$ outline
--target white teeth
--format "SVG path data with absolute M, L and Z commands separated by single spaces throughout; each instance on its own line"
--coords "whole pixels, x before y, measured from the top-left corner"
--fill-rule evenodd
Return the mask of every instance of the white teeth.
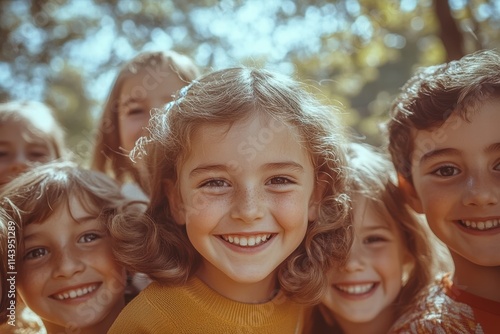
M 479 230 L 487 230 L 495 228 L 499 226 L 500 224 L 500 220 L 498 219 L 492 219 L 494 220 L 490 220 L 477 222 L 466 220 L 462 220 L 462 225 L 464 225 L 469 228 Z
M 244 236 L 240 236 L 224 235 L 222 236 L 224 240 L 233 244 L 238 245 L 244 247 L 248 247 L 257 246 L 264 242 L 266 242 L 271 236 L 271 234 L 260 234 L 262 235 L 248 236 L 250 237 Z
M 366 293 L 367 292 L 371 289 L 372 289 L 375 284 L 376 283 L 368 283 L 370 284 L 350 285 L 335 285 L 338 289 L 349 294 L 357 295 Z
M 97 289 L 98 285 L 92 285 L 82 289 L 82 288 L 66 291 L 66 292 L 55 295 L 55 298 L 59 300 L 72 299 L 85 295 Z

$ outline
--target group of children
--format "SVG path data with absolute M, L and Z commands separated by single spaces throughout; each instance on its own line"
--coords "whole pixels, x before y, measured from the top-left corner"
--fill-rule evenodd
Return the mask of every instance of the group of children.
M 421 69 L 409 80 L 393 103 L 387 127 L 388 150 L 354 142 L 339 118 L 339 110 L 320 103 L 300 82 L 271 71 L 243 67 L 223 69 L 202 75 L 190 59 L 175 53 L 144 53 L 125 65 L 115 81 L 101 118 L 91 171 L 66 161 L 61 132 L 50 112 L 7 103 L 0 107 L 0 211 L 1 299 L 0 320 L 3 329 L 53 333 L 400 333 L 494 333 L 500 320 L 500 217 L 500 55 L 495 51 L 481 51 L 452 62 Z M 42 322 L 38 329 L 11 309 L 11 304 L 33 311 Z M 134 275 L 144 275 L 153 283 L 135 286 Z M 34 121 L 34 114 L 43 116 L 44 122 Z

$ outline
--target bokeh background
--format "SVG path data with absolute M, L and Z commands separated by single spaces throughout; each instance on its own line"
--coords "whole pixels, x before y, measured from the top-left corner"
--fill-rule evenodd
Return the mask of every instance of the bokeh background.
M 458 58 L 475 50 L 499 48 L 500 44 L 500 0 L 340 0 L 334 1 L 312 0 L 113 0 L 0 0 L 0 102 L 12 99 L 32 99 L 44 101 L 54 108 L 68 135 L 68 144 L 84 163 L 90 157 L 97 119 L 116 74 L 122 63 L 144 50 L 174 50 L 192 57 L 204 72 L 240 64 L 269 68 L 292 76 L 311 85 L 312 90 L 326 103 L 343 108 L 345 122 L 370 143 L 379 145 L 384 141 L 377 126 L 385 120 L 394 95 L 417 67 L 431 65 Z

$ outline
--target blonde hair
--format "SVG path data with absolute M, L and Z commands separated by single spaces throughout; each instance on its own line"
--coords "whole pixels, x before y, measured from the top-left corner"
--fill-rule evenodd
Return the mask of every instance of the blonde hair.
M 26 100 L 16 100 L 14 101 L 0 103 L 0 125 L 1 125 L 13 122 L 24 122 L 33 133 L 40 134 L 47 137 L 58 159 L 66 156 L 65 135 L 63 128 L 57 120 L 52 109 L 42 102 Z
M 334 108 L 322 105 L 297 82 L 290 78 L 265 70 L 240 67 L 216 71 L 204 76 L 181 90 L 177 98 L 152 116 L 148 128 L 150 135 L 139 140 L 130 155 L 134 158 L 143 158 L 146 170 L 145 181 L 146 190 L 150 195 L 150 204 L 146 216 L 136 222 L 125 216 L 115 218 L 111 232 L 116 241 L 114 245 L 121 261 L 128 267 L 136 271 L 146 273 L 153 279 L 163 283 L 182 284 L 193 274 L 200 261 L 200 257 L 188 239 L 185 227 L 175 223 L 163 188 L 163 180 L 177 181 L 178 165 L 190 151 L 190 139 L 196 130 L 206 124 L 229 125 L 258 113 L 266 115 L 296 129 L 299 133 L 303 144 L 310 153 L 317 179 L 324 174 L 327 184 L 317 220 L 309 223 L 304 241 L 278 269 L 278 277 L 284 291 L 297 300 L 307 302 L 319 300 L 327 282 L 324 274 L 334 261 L 343 261 L 351 240 L 346 225 L 348 200 L 345 194 L 345 146 L 344 129 Z
M 413 264 L 406 273 L 405 281 L 395 301 L 397 314 L 395 320 L 414 305 L 418 293 L 431 283 L 438 270 L 437 252 L 440 246 L 429 230 L 422 218 L 415 213 L 410 207 L 405 204 L 403 194 L 397 185 L 396 172 L 388 154 L 367 144 L 351 143 L 348 152 L 350 182 L 349 187 L 349 193 L 352 197 L 358 195 L 366 198 L 376 211 L 394 227 L 407 255 Z M 330 310 L 321 310 L 322 305 L 318 305 L 308 310 L 305 333 L 330 333 L 342 332 L 337 323 L 329 324 L 321 313 L 330 314 Z
M 182 80 L 187 84 L 199 76 L 199 69 L 191 59 L 186 56 L 173 51 L 158 52 L 145 52 L 141 53 L 123 65 L 115 80 L 106 102 L 99 124 L 91 165 L 93 169 L 106 173 L 110 175 L 120 182 L 124 182 L 130 175 L 135 182 L 140 182 L 139 174 L 132 164 L 128 156 L 120 151 L 120 140 L 118 126 L 118 102 L 123 84 L 129 79 L 143 73 L 147 69 L 154 71 L 166 66 Z

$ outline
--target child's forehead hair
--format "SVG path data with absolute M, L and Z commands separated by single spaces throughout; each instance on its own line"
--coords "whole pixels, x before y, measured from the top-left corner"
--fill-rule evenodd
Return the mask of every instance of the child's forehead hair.
M 41 219 L 36 219 L 36 215 L 32 221 L 28 222 L 28 225 L 33 224 L 42 224 L 51 217 L 57 212 L 61 210 L 65 210 L 74 222 L 81 223 L 81 217 L 93 217 L 97 218 L 100 210 L 95 206 L 91 205 L 88 194 L 84 194 L 70 191 L 70 192 L 60 196 L 57 201 L 51 204 L 49 202 L 45 214 L 41 215 Z M 83 209 L 84 213 L 75 214 L 76 208 Z
M 161 69 L 162 72 L 167 71 L 174 73 L 183 80 L 187 82 L 194 80 L 200 74 L 199 70 L 193 61 L 188 57 L 174 51 L 153 51 L 149 52 L 145 52 L 141 53 L 129 61 L 122 67 L 121 74 L 123 76 L 134 76 L 142 72 L 147 73 L 145 69 L 154 70 Z M 163 73 L 156 73 L 162 77 Z

